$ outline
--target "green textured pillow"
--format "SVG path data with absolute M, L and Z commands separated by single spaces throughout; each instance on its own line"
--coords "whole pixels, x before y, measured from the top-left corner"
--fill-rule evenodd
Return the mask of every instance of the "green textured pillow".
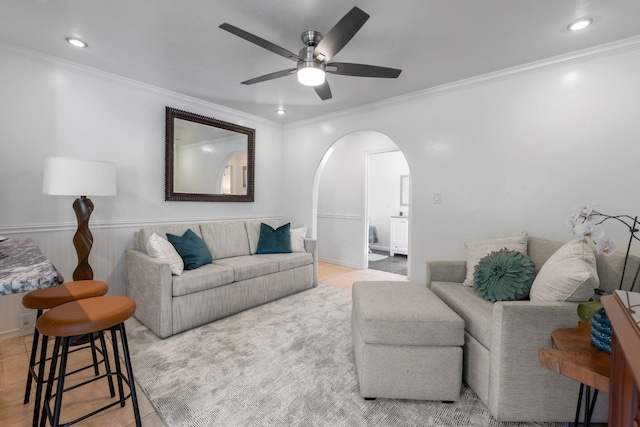
M 167 239 L 175 248 L 178 254 L 183 258 L 185 270 L 192 270 L 204 265 L 212 262 L 213 258 L 208 248 L 201 238 L 190 229 L 189 229 L 181 236 L 179 236 L 167 233 Z
M 486 299 L 492 302 L 499 301 L 513 301 L 527 298 L 534 279 L 535 271 L 535 267 L 533 263 L 527 255 L 520 252 L 503 249 L 501 250 L 492 252 L 480 260 L 479 264 L 476 266 L 474 276 L 474 286 L 477 292 Z
M 284 225 L 275 229 L 265 223 L 261 223 L 260 234 L 256 254 L 287 253 L 291 253 L 290 226 L 290 222 Z

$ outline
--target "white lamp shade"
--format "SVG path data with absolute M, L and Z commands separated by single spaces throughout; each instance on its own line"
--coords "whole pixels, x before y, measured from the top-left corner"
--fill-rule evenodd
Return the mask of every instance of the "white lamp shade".
M 45 160 L 44 176 L 42 193 L 50 195 L 75 196 L 116 196 L 116 176 L 114 163 L 61 157 L 52 157 Z

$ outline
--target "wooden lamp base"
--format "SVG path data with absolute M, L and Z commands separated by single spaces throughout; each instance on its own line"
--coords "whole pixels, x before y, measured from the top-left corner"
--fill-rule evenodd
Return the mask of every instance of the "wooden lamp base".
M 77 230 L 73 238 L 73 243 L 76 250 L 78 260 L 78 264 L 73 273 L 73 281 L 89 280 L 93 280 L 93 271 L 89 263 L 89 256 L 93 243 L 93 237 L 89 227 L 89 220 L 94 208 L 92 201 L 85 196 L 82 196 L 73 202 L 73 208 L 76 216 L 78 225 Z

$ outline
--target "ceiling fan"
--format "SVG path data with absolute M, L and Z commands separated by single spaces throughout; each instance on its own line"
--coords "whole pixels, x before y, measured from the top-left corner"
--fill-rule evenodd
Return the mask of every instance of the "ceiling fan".
M 331 89 L 325 77 L 325 73 L 361 77 L 397 78 L 402 70 L 391 68 L 370 65 L 338 62 L 329 62 L 355 35 L 368 19 L 369 15 L 357 7 L 353 7 L 324 37 L 319 31 L 309 30 L 302 33 L 301 38 L 305 46 L 296 54 L 257 36 L 227 23 L 223 23 L 219 27 L 237 36 L 297 63 L 296 67 L 271 73 L 242 82 L 242 84 L 249 85 L 287 76 L 296 73 L 300 83 L 308 86 L 312 86 L 322 100 L 332 99 Z

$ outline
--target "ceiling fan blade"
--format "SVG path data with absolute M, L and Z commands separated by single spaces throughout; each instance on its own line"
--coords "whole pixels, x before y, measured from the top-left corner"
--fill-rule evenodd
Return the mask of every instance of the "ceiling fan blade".
M 223 23 L 218 27 L 246 40 L 270 51 L 286 58 L 297 62 L 303 60 L 298 55 L 290 51 L 275 44 L 250 33 L 232 25 L 227 23 Z
M 325 80 L 323 84 L 318 86 L 314 86 L 314 89 L 320 98 L 323 100 L 331 99 L 332 97 L 331 89 L 327 80 Z
M 314 57 L 322 61 L 328 61 L 334 56 L 348 43 L 364 24 L 368 20 L 369 15 L 357 7 L 354 7 L 336 24 L 318 44 L 314 50 Z
M 296 72 L 296 68 L 292 68 L 271 73 L 261 76 L 242 82 L 242 84 L 249 85 L 266 81 L 286 76 L 292 74 Z
M 389 78 L 397 78 L 403 70 L 398 69 L 376 66 L 363 64 L 345 63 L 339 63 L 335 62 L 327 64 L 326 71 L 333 74 L 353 76 L 364 77 Z

